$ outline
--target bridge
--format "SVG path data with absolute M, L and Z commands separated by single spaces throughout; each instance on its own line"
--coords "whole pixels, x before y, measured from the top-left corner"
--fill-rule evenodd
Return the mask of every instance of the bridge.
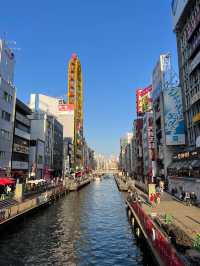
M 94 171 L 94 174 L 101 175 L 102 174 L 106 174 L 104 175 L 109 174 L 107 175 L 112 174 L 114 174 L 112 175 L 117 174 L 118 174 L 119 170 L 115 169 L 110 169 L 102 170 L 104 169 L 100 170 L 101 169 Z

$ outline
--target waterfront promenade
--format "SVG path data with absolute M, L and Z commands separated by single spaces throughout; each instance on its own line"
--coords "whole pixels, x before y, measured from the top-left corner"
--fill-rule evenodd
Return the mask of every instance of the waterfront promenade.
M 141 204 L 146 213 L 150 214 L 154 212 L 159 216 L 163 216 L 166 214 L 172 215 L 173 219 L 173 223 L 179 227 L 187 234 L 189 238 L 194 239 L 199 232 L 200 234 L 200 208 L 193 206 L 187 206 L 183 203 L 185 202 L 180 201 L 171 195 L 165 192 L 164 191 L 161 195 L 161 202 L 157 206 L 153 207 L 145 203 Z M 140 191 L 139 192 L 139 193 L 144 195 L 144 193 Z M 147 196 L 146 193 L 145 196 Z

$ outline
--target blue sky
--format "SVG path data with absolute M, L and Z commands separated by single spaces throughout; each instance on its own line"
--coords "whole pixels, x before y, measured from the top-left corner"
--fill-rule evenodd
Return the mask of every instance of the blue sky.
M 105 154 L 118 153 L 119 149 L 119 137 L 131 130 L 132 122 L 135 117 L 135 91 L 137 87 L 142 87 L 150 84 L 152 70 L 160 53 L 171 52 L 173 56 L 174 68 L 177 69 L 177 60 L 175 36 L 172 30 L 172 22 L 170 5 L 172 1 L 166 0 L 156 0 L 152 1 L 144 0 L 76 0 L 71 1 L 65 0 L 39 0 L 29 1 L 22 0 L 18 1 L 2 1 L 1 6 L 1 14 L 0 33 L 3 37 L 5 31 L 7 40 L 17 42 L 16 47 L 22 49 L 16 52 L 15 84 L 17 88 L 17 96 L 22 100 L 27 103 L 31 92 L 38 92 L 54 96 L 64 96 L 67 92 L 67 63 L 73 51 L 78 54 L 82 64 L 84 83 L 84 111 L 85 119 L 84 124 L 86 137 L 89 145 L 97 151 Z

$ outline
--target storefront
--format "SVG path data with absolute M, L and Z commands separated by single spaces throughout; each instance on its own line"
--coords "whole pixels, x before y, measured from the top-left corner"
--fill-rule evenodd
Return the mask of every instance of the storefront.
M 168 167 L 168 176 L 176 176 L 200 178 L 200 148 L 199 148 L 192 151 L 189 151 L 181 152 L 173 156 L 173 160 L 171 164 Z
M 197 196 L 198 200 L 200 200 L 200 148 L 196 148 L 195 150 L 189 151 L 180 152 L 174 155 L 172 163 L 168 166 L 168 171 L 169 191 L 176 188 L 180 195 L 181 191 L 194 192 Z

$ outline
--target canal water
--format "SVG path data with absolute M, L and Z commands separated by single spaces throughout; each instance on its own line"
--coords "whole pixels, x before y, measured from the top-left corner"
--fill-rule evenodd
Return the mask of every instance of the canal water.
M 114 266 L 121 265 L 127 266 L 132 265 L 151 265 L 139 247 L 137 241 L 134 236 L 128 221 L 124 203 L 123 196 L 117 189 L 114 179 L 112 177 L 101 180 L 101 182 L 93 182 L 79 191 L 71 193 L 66 196 L 49 207 L 27 218 L 23 221 L 15 225 L 0 237 L 0 265 L 30 265 L 61 265 L 72 266 L 78 265 L 83 266 L 98 265 L 102 266 L 110 265 Z

